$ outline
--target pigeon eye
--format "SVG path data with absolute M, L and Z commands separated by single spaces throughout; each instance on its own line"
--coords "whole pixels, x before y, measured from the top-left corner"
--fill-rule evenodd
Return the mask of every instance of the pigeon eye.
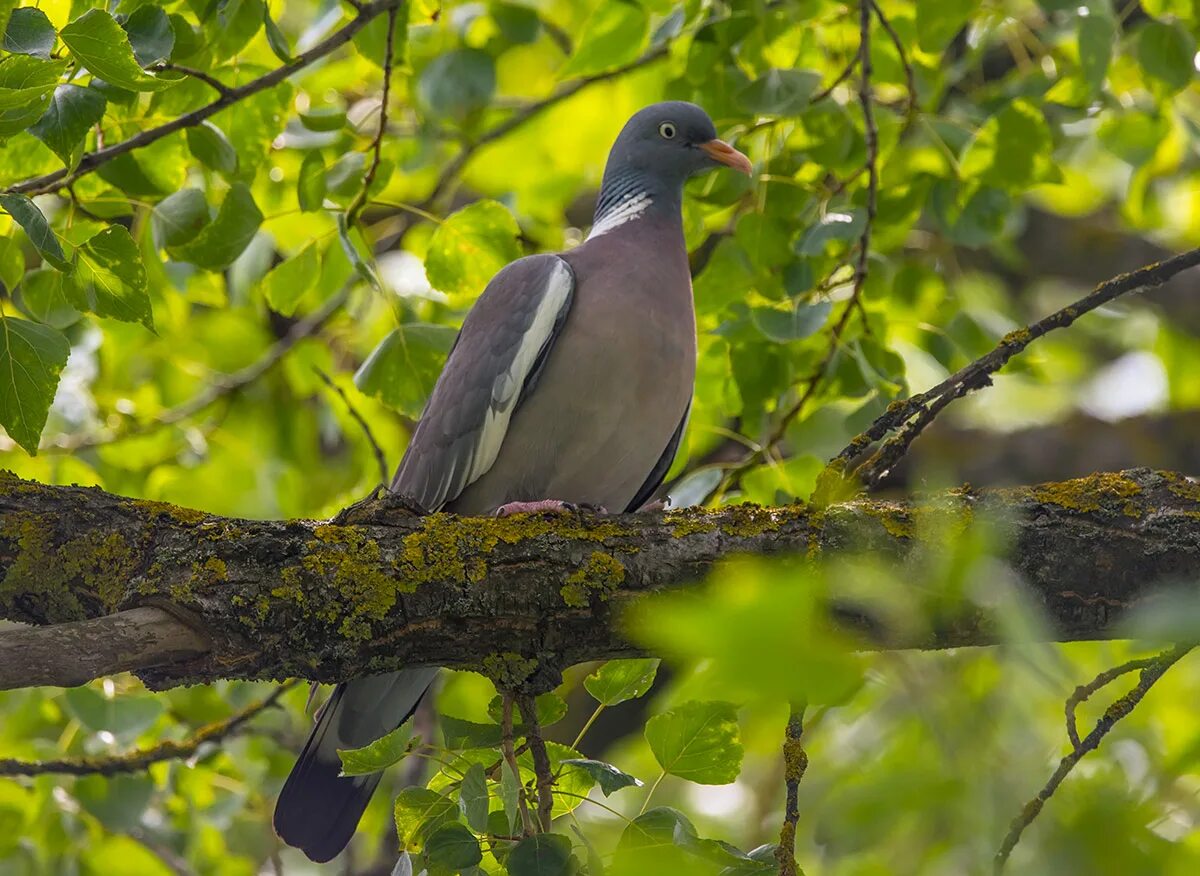
M 675 124 L 671 122 L 663 122 L 659 127 L 659 134 L 665 139 L 670 140 L 675 138 L 677 131 Z

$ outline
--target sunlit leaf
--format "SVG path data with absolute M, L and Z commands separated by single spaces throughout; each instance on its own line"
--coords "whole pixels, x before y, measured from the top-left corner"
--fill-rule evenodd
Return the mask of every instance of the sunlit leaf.
M 111 225 L 78 247 L 74 283 L 68 290 L 68 296 L 78 309 L 128 322 L 140 322 L 152 331 L 154 327 L 151 305 L 147 290 L 147 277 L 136 244 L 123 226 Z
M 271 270 L 263 280 L 263 289 L 268 302 L 273 310 L 285 316 L 291 316 L 302 298 L 313 286 L 319 277 L 320 269 L 320 261 L 315 242 L 309 242 L 295 255 L 282 262 Z
M 60 36 L 75 58 L 90 72 L 117 87 L 135 91 L 157 91 L 173 86 L 178 80 L 157 77 L 142 70 L 135 58 L 129 36 L 108 12 L 97 9 L 90 9 L 61 30 Z
M 540 726 L 545 727 L 558 722 L 567 714 L 567 705 L 561 696 L 552 692 L 536 696 L 535 702 L 536 716 Z M 487 709 L 489 717 L 498 723 L 502 720 L 502 697 L 498 695 L 489 702 Z M 526 716 L 518 704 L 514 704 L 513 713 L 514 722 L 519 725 L 526 723 Z
M 366 746 L 355 749 L 339 749 L 338 754 L 342 762 L 342 773 L 348 776 L 365 775 L 378 772 L 400 761 L 411 752 L 413 737 L 407 726 L 402 726 Z
M 596 700 L 606 706 L 611 706 L 642 696 L 649 691 L 654 681 L 661 660 L 656 658 L 610 660 L 585 678 L 584 687 Z
M 324 200 L 326 191 L 326 172 L 323 160 L 319 152 L 314 151 L 307 154 L 302 163 L 298 177 L 297 188 L 298 201 L 302 211 L 309 212 L 321 209 Z
M 74 166 L 88 131 L 102 119 L 107 102 L 102 95 L 94 89 L 65 84 L 57 87 L 44 114 L 28 131 L 43 142 L 69 166 Z
M 460 812 L 457 804 L 449 798 L 428 789 L 408 786 L 400 791 L 394 803 L 394 811 L 397 831 L 401 848 L 414 852 L 420 852 L 432 834 L 441 826 L 458 821 Z
M 741 768 L 742 754 L 735 706 L 725 702 L 699 702 L 693 701 L 652 717 L 646 724 L 645 737 L 657 761 L 667 773 L 702 784 L 725 784 L 736 780 Z
M 461 782 L 459 805 L 467 824 L 474 830 L 480 833 L 486 832 L 488 819 L 489 797 L 483 765 L 475 763 L 467 770 Z
M 626 773 L 609 763 L 588 759 L 568 759 L 561 762 L 564 764 L 576 766 L 584 770 L 596 780 L 605 796 L 626 787 L 642 787 L 642 781 Z
M 430 242 L 426 257 L 426 272 L 433 287 L 450 295 L 468 299 L 477 295 L 500 269 L 522 255 L 517 240 L 520 229 L 509 211 L 502 204 L 482 199 L 454 213 L 438 226 Z
M 35 119 L 39 116 L 67 64 L 65 60 L 46 60 L 28 55 L 14 54 L 0 60 L 0 111 L 20 110 L 31 113 Z
M 56 32 L 50 20 L 42 10 L 35 7 L 22 7 L 13 10 L 4 33 L 3 42 L 4 50 L 13 53 L 33 56 L 44 59 L 49 59 L 56 40 Z
M 558 74 L 562 78 L 585 76 L 618 66 L 634 59 L 640 54 L 648 33 L 648 16 L 643 8 L 630 0 L 615 0 L 597 4 L 584 24 L 574 52 Z
M 30 454 L 36 453 L 40 437 L 62 370 L 66 363 L 70 349 L 67 339 L 55 329 L 0 314 L 0 423 L 14 440 Z
M 419 415 L 426 402 L 456 335 L 451 327 L 429 324 L 411 323 L 394 330 L 374 349 L 355 375 L 355 385 L 364 393 L 375 396 L 395 409 L 413 416 Z
M 26 196 L 17 194 L 2 194 L 0 198 L 0 205 L 24 230 L 33 245 L 47 262 L 61 271 L 70 271 L 72 267 L 54 233 L 51 229 L 40 209 Z

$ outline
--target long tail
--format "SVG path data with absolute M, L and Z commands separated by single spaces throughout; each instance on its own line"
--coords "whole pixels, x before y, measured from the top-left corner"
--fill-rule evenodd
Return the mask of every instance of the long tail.
M 328 862 L 347 846 L 383 773 L 351 777 L 340 776 L 341 762 L 336 750 L 362 747 L 390 732 L 409 719 L 436 674 L 437 668 L 420 668 L 358 679 L 337 686 L 325 707 L 278 798 L 274 816 L 274 830 L 284 842 L 300 849 L 314 862 Z

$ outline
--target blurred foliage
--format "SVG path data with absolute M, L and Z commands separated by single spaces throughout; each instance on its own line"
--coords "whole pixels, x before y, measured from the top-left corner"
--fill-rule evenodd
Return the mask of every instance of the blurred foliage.
M 379 476 L 363 431 L 315 370 L 329 373 L 396 463 L 465 312 L 495 269 L 523 252 L 563 249 L 582 239 L 608 147 L 629 113 L 658 98 L 695 100 L 757 165 L 754 182 L 716 173 L 689 185 L 684 228 L 700 269 L 695 282 L 701 355 L 695 402 L 676 474 L 734 435 L 752 446 L 782 427 L 789 458 L 750 470 L 723 500 L 771 503 L 809 495 L 822 463 L 897 397 L 932 385 L 1022 324 L 1080 296 L 1098 251 L 1200 246 L 1200 5 L 1194 0 L 880 1 L 870 49 L 879 182 L 866 281 L 856 306 L 849 299 L 856 252 L 868 219 L 868 148 L 857 91 L 858 6 L 834 0 L 663 0 L 410 3 L 397 18 L 386 130 L 376 159 L 388 17 L 290 77 L 33 198 L 7 190 L 0 199 L 0 466 L 49 483 L 78 483 L 242 517 L 327 516 L 367 492 Z M 804 740 L 812 763 L 800 787 L 799 861 L 811 874 L 984 873 L 1008 824 L 1066 750 L 1060 708 L 1073 686 L 1129 654 L 1124 644 L 861 655 L 816 620 L 824 581 L 837 574 L 881 595 L 896 573 L 858 561 L 829 570 L 740 564 L 721 574 L 704 596 L 643 607 L 632 628 L 671 660 L 672 683 L 655 685 L 656 661 L 624 661 L 572 670 L 557 696 L 537 703 L 558 781 L 553 807 L 574 829 L 518 840 L 517 793 L 535 778 L 530 754 L 498 768 L 496 689 L 482 676 L 449 672 L 437 697 L 443 720 L 424 757 L 428 786 L 404 789 L 392 769 L 351 847 L 354 873 L 395 860 L 394 818 L 419 872 L 556 873 L 772 873 L 782 802 L 781 742 L 791 696 L 816 705 Z M 90 166 L 85 156 L 193 112 L 321 43 L 356 14 L 337 0 L 0 0 L 0 188 Z M 271 835 L 269 809 L 308 727 L 299 690 L 245 732 L 139 775 L 0 779 L 0 873 L 109 874 L 315 872 Z M 1200 865 L 1198 667 L 1180 665 L 1061 789 L 1015 852 L 1014 868 L 1057 874 L 1194 873 Z M 1123 300 L 1035 347 L 952 414 L 968 424 L 1006 430 L 1100 408 L 1126 415 L 1200 404 L 1196 309 Z M 71 691 L 29 690 L 0 694 L 0 754 L 28 759 L 120 754 L 226 716 L 264 694 L 262 685 L 223 683 L 150 695 L 125 676 Z M 983 536 L 925 575 L 928 593 L 1011 600 L 1014 635 L 1038 622 L 1016 599 L 1007 569 Z M 355 756 L 363 769 L 393 761 L 411 745 L 406 730 Z M 288 333 L 346 289 L 349 301 L 301 338 Z M 1025 231 L 1048 215 L 1063 236 L 1034 248 Z M 680 497 L 702 497 L 716 484 L 704 469 L 678 487 Z M 224 377 L 255 366 L 286 342 L 278 363 L 242 382 Z M 887 605 L 890 617 L 927 618 L 937 605 Z M 780 424 L 814 372 L 822 377 L 794 420 Z M 365 206 L 353 227 L 338 222 L 361 195 Z

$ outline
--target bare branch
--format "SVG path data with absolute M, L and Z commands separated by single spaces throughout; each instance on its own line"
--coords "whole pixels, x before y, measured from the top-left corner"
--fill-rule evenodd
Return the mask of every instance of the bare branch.
M 1180 645 L 1161 654 L 1142 668 L 1138 683 L 1135 688 L 1112 704 L 1098 721 L 1092 731 L 1066 756 L 1061 760 L 1058 767 L 1036 797 L 1029 801 L 1012 824 L 994 859 L 994 871 L 997 875 L 1003 871 L 1012 852 L 1025 830 L 1039 814 L 1046 803 L 1080 760 L 1088 753 L 1098 748 L 1104 738 L 1117 722 L 1131 713 L 1165 672 L 1192 649 L 1193 645 Z
M 156 72 L 167 71 L 174 71 L 196 79 L 208 85 L 223 97 L 227 98 L 231 96 L 232 88 L 204 71 L 164 61 L 154 65 L 151 69 Z
M 1087 296 L 1026 327 L 1006 335 L 993 350 L 966 366 L 938 385 L 901 403 L 895 403 L 866 430 L 854 439 L 831 462 L 843 466 L 892 431 L 908 424 L 905 430 L 883 445 L 856 473 L 870 486 L 879 483 L 906 452 L 911 443 L 942 409 L 954 400 L 991 384 L 991 376 L 1034 341 L 1052 331 L 1070 326 L 1080 317 L 1126 294 L 1160 286 L 1184 270 L 1200 265 L 1200 249 L 1194 249 L 1168 259 L 1113 278 L 1100 284 Z
M 383 70 L 383 82 L 378 127 L 370 147 L 373 153 L 372 161 L 364 177 L 361 189 L 346 211 L 346 227 L 352 226 L 360 212 L 367 202 L 371 185 L 373 184 L 381 162 L 382 141 L 387 130 L 389 98 L 394 61 L 394 36 L 398 12 L 398 8 L 394 7 L 388 11 L 387 33 L 386 37 Z
M 299 683 L 293 680 L 279 686 L 266 697 L 222 720 L 203 726 L 181 741 L 165 740 L 152 747 L 113 756 L 72 758 L 43 761 L 23 761 L 12 759 L 0 759 L 0 776 L 55 774 L 83 775 L 96 774 L 109 776 L 121 773 L 140 772 L 157 762 L 191 758 L 203 744 L 218 742 L 240 731 L 247 723 L 264 710 L 276 704 L 283 694 Z
M 533 761 L 537 788 L 537 810 L 539 829 L 544 832 L 550 831 L 553 805 L 553 786 L 555 782 L 547 749 L 541 730 L 537 714 L 535 697 L 529 694 L 519 694 L 516 699 L 527 728 L 526 738 Z
M 380 484 L 386 484 L 389 480 L 389 470 L 385 455 L 366 420 L 352 404 L 344 390 L 333 381 L 331 377 L 318 367 L 314 366 L 313 370 L 329 389 L 336 393 L 344 403 L 350 415 L 360 427 L 372 450 L 380 476 Z

